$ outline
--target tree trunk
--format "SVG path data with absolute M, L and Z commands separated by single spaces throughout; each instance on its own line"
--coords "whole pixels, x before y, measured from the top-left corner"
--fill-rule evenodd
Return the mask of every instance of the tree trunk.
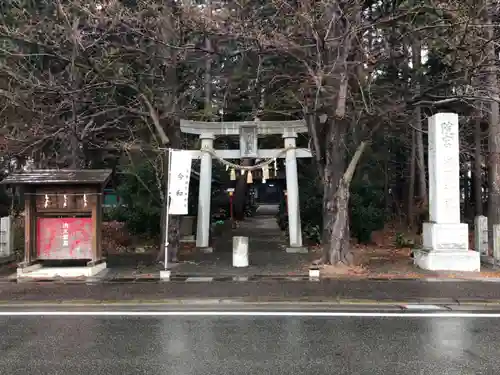
M 317 100 L 314 105 L 315 118 L 309 125 L 310 133 L 317 163 L 320 167 L 318 171 L 323 181 L 323 231 L 322 235 L 323 255 L 322 260 L 333 264 L 340 262 L 350 263 L 349 254 L 349 215 L 348 211 L 349 195 L 349 188 L 353 173 L 360 156 L 359 151 L 363 152 L 366 144 L 362 141 L 346 171 L 346 147 L 348 130 L 352 124 L 352 120 L 347 119 L 346 115 L 350 109 L 348 102 L 351 88 L 359 86 L 359 81 L 352 78 L 357 75 L 351 60 L 356 58 L 359 47 L 356 41 L 359 36 L 352 26 L 360 24 L 361 14 L 360 2 L 329 2 L 325 10 L 325 17 L 321 18 L 328 21 L 323 25 L 331 34 L 319 48 L 322 52 L 322 59 L 319 59 L 318 73 L 314 78 L 317 83 Z M 334 99 L 327 88 L 334 89 Z M 323 75 L 328 70 L 329 74 Z M 317 78 L 324 75 L 323 79 Z
M 327 207 L 333 214 L 331 219 L 333 218 L 331 225 L 330 237 L 327 245 L 324 245 L 324 259 L 331 264 L 336 264 L 340 262 L 350 265 L 353 261 L 349 246 L 350 237 L 349 224 L 349 191 L 351 182 L 360 159 L 368 143 L 363 141 L 358 147 L 345 172 L 342 176 L 337 186 L 337 190 L 333 197 L 328 197 Z
M 349 264 L 351 260 L 349 256 L 349 245 L 350 239 L 348 207 L 349 199 L 349 189 L 351 180 L 360 157 L 366 146 L 365 142 L 362 142 L 346 170 L 345 149 L 343 145 L 349 125 L 348 121 L 344 119 L 335 121 L 330 120 L 326 125 L 327 132 L 325 152 L 325 161 L 323 173 L 324 192 L 323 201 L 323 234 L 322 238 L 323 250 L 323 262 L 334 264 L 341 262 Z
M 470 167 L 468 163 L 464 166 L 464 170 L 460 174 L 460 185 L 463 186 L 464 208 L 464 218 L 469 219 L 474 217 L 473 201 L 472 196 L 472 191 L 471 187 L 472 185 L 470 176 L 469 178 Z
M 240 171 L 236 171 L 237 175 L 233 200 L 233 213 L 235 222 L 243 221 L 245 217 L 245 207 L 247 199 L 248 189 L 248 185 L 247 180 L 249 172 L 241 173 L 237 173 Z M 241 166 L 248 166 L 252 165 L 253 159 L 246 158 L 241 160 Z
M 328 134 L 326 137 L 325 158 L 325 163 L 321 174 L 323 177 L 323 226 L 322 241 L 325 251 L 325 255 L 324 259 L 328 260 L 328 248 L 330 243 L 331 235 L 336 213 L 335 197 L 345 166 L 345 148 L 341 146 L 345 137 L 347 125 L 345 121 L 339 121 L 336 123 L 328 123 L 324 125 L 328 130 Z
M 417 161 L 419 181 L 419 197 L 426 203 L 428 199 L 426 177 L 424 144 L 423 137 L 422 117 L 421 112 L 421 108 L 418 104 L 414 109 L 414 121 L 416 132 L 417 156 Z M 421 58 L 421 43 L 417 36 L 415 36 L 412 48 L 412 59 L 414 72 L 415 88 L 416 95 L 420 95 L 420 80 Z
M 350 239 L 348 221 L 349 186 L 345 179 L 341 178 L 334 196 L 332 202 L 335 209 L 329 243 L 325 250 L 328 263 L 335 264 L 342 262 L 347 264 L 351 263 L 348 257 L 349 249 L 349 241 Z
M 415 174 L 416 142 L 415 130 L 411 129 L 412 134 L 411 141 L 412 142 L 410 159 L 409 172 L 410 176 L 408 186 L 408 198 L 407 202 L 408 206 L 407 215 L 408 216 L 407 221 L 409 228 L 413 229 L 415 221 L 414 205 L 415 205 L 414 199 L 415 195 Z
M 387 153 L 384 158 L 384 212 L 386 216 L 389 211 L 391 202 L 390 187 L 389 189 L 390 184 L 389 175 L 389 153 Z
M 74 169 L 84 169 L 86 166 L 86 159 L 81 142 L 78 137 L 76 126 L 71 129 L 69 136 L 68 154 L 66 164 L 69 168 Z
M 205 84 L 204 90 L 205 98 L 205 104 L 204 108 L 205 116 L 208 121 L 212 120 L 212 76 L 211 72 L 212 64 L 211 56 L 208 52 L 205 61 L 205 78 L 204 76 Z M 205 48 L 207 51 L 211 51 L 212 47 L 210 38 L 205 37 Z M 210 8 L 210 1 L 208 4 Z M 210 10 L 211 14 L 211 7 Z
M 489 135 L 488 139 L 489 153 L 489 193 L 488 216 L 488 222 L 490 234 L 490 243 L 492 238 L 492 226 L 495 224 L 500 224 L 500 132 L 499 109 L 499 103 L 495 100 L 490 101 L 489 122 Z M 497 60 L 495 49 L 495 44 L 493 41 L 495 37 L 495 27 L 492 21 L 491 15 L 487 15 L 488 35 L 488 65 L 488 73 L 487 77 L 490 96 L 496 98 L 498 97 L 498 79 L 495 65 Z M 494 15 L 495 8 L 494 4 L 489 4 L 487 11 Z
M 483 215 L 482 188 L 482 153 L 481 130 L 481 122 L 482 118 L 481 114 L 478 114 L 475 120 L 474 137 L 475 150 L 474 151 L 474 167 L 472 176 L 473 180 L 474 201 L 475 211 L 475 215 Z
M 176 263 L 178 260 L 178 252 L 180 244 L 180 221 L 181 217 L 177 215 L 170 215 L 168 223 L 168 234 L 169 238 L 168 245 L 168 262 Z M 159 262 L 164 262 L 165 258 L 165 244 L 166 212 L 165 207 L 163 207 L 161 215 L 161 242 L 160 251 L 158 254 L 156 261 Z

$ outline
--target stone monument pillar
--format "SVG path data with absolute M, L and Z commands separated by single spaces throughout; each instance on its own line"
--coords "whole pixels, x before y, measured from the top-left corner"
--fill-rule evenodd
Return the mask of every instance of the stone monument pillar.
M 479 252 L 469 250 L 469 240 L 468 225 L 460 222 L 460 195 L 459 172 L 459 140 L 458 115 L 453 113 L 439 113 L 429 118 L 428 145 L 429 193 L 429 222 L 423 224 L 423 248 L 414 252 L 414 263 L 423 269 L 434 270 L 465 271 L 480 271 L 480 256 Z
M 201 156 L 200 170 L 199 191 L 197 225 L 196 246 L 206 252 L 211 252 L 212 250 L 209 246 L 210 222 L 210 216 L 212 173 L 212 157 L 208 152 L 203 152 Z M 201 144 L 201 149 L 206 148 L 212 150 L 214 137 L 213 134 L 200 134 Z

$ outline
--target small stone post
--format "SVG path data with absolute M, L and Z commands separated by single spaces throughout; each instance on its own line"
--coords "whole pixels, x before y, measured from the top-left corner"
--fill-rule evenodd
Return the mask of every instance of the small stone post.
M 235 236 L 233 239 L 233 267 L 249 267 L 248 251 L 248 247 L 249 241 L 248 237 L 239 236 Z
M 475 217 L 474 224 L 474 236 L 475 250 L 481 253 L 480 254 L 485 256 L 489 255 L 488 252 L 488 221 L 487 217 L 481 215 Z

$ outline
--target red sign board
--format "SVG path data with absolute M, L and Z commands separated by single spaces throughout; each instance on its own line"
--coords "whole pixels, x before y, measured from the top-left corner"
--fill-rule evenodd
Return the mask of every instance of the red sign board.
M 92 218 L 37 218 L 36 232 L 37 254 L 38 259 L 54 260 L 75 259 L 92 259 Z

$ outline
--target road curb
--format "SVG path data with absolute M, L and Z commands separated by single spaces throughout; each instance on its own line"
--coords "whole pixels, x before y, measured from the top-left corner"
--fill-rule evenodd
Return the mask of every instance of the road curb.
M 500 283 L 500 278 L 322 278 L 318 279 L 307 276 L 223 276 L 219 277 L 211 276 L 177 276 L 173 275 L 168 281 L 162 280 L 158 277 L 148 277 L 101 279 L 95 277 L 83 280 L 81 279 L 24 279 L 20 280 L 12 279 L 6 279 L 0 280 L 0 284 L 53 284 L 120 284 L 143 283 L 186 283 L 193 282 L 216 283 L 235 283 L 284 282 L 318 282 L 341 281 L 368 281 L 384 283 L 397 282 L 445 283 Z
M 51 306 L 58 307 L 67 306 L 80 307 L 87 306 L 91 307 L 120 306 L 192 306 L 211 306 L 215 305 L 226 306 L 259 306 L 306 307 L 336 307 L 340 306 L 349 307 L 363 306 L 382 307 L 399 307 L 403 309 L 408 306 L 415 308 L 419 306 L 453 307 L 464 306 L 481 306 L 500 307 L 500 300 L 491 300 L 487 301 L 481 300 L 475 301 L 473 300 L 451 301 L 447 299 L 439 300 L 433 299 L 417 301 L 413 300 L 387 300 L 381 301 L 364 299 L 360 300 L 341 299 L 317 301 L 305 300 L 281 300 L 275 299 L 261 300 L 241 298 L 212 298 L 208 299 L 172 299 L 152 300 L 142 299 L 120 300 L 103 300 L 91 299 L 69 300 L 14 301 L 4 300 L 0 300 L 0 308 L 5 307 L 36 307 Z

